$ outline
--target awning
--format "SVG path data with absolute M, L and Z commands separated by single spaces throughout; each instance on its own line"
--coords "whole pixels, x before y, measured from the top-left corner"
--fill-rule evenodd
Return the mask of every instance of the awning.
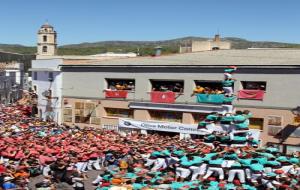
M 224 109 L 222 106 L 223 105 L 216 105 L 200 104 L 194 105 L 196 104 L 167 104 L 161 103 L 141 102 L 130 102 L 129 104 L 129 108 L 133 109 L 137 109 L 156 110 L 175 111 L 184 112 L 203 113 L 208 113 L 215 112 L 222 113 Z
M 29 71 L 35 72 L 44 71 L 53 72 L 58 71 L 62 71 L 60 69 L 56 69 L 46 68 L 30 68 Z

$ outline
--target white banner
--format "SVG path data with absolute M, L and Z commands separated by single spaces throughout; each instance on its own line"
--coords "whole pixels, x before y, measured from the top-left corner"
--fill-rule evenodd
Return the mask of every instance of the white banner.
M 204 135 L 209 134 L 214 131 L 226 131 L 226 129 L 225 125 L 223 126 L 208 125 L 206 130 L 202 130 L 204 129 L 198 129 L 198 125 L 196 124 L 186 124 L 171 122 L 148 121 L 141 121 L 129 119 L 119 119 L 119 128 L 129 128 L 133 129 L 150 130 L 158 131 L 173 132 L 178 133 L 189 134 Z M 254 139 L 259 140 L 260 134 L 260 130 L 250 129 L 250 131 L 251 135 Z
M 119 119 L 119 127 L 128 128 L 132 128 L 136 129 L 147 130 L 162 131 L 179 133 L 194 134 L 204 134 L 199 130 L 197 129 L 197 125 L 191 125 L 178 123 L 172 122 L 167 122 L 141 121 L 134 120 L 128 119 Z

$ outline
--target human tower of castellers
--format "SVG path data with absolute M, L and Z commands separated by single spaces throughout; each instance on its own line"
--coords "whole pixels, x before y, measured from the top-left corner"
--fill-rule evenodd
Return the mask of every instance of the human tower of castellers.
M 75 126 L 59 125 L 55 123 L 42 121 L 31 115 L 30 106 L 18 104 L 0 107 L 0 189 L 28 189 L 33 185 L 35 189 L 46 190 L 63 189 L 60 184 L 69 184 L 68 187 L 78 190 L 87 189 L 103 190 L 108 189 L 116 190 L 121 189 L 148 190 L 152 189 L 191 190 L 205 189 L 232 190 L 279 189 L 293 190 L 300 189 L 300 182 L 299 152 L 295 152 L 291 155 L 286 155 L 280 152 L 278 148 L 273 146 L 260 147 L 258 141 L 248 129 L 250 113 L 246 111 L 234 111 L 231 104 L 233 93 L 232 87 L 234 83 L 232 75 L 237 68 L 231 67 L 225 69 L 225 80 L 223 81 L 226 102 L 228 109 L 226 114 L 220 115 L 213 113 L 207 116 L 206 120 L 199 123 L 199 130 L 203 130 L 203 135 L 194 139 L 180 140 L 178 136 L 171 137 L 154 134 L 145 135 L 134 133 L 123 135 L 116 132 L 87 127 L 81 128 Z M 91 170 L 97 170 L 97 176 L 91 177 Z M 223 125 L 222 130 L 213 130 L 219 126 Z

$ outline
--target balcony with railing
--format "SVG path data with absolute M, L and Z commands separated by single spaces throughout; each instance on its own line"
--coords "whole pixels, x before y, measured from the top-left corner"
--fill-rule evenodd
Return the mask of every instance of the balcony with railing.
M 122 99 L 133 98 L 131 97 L 132 96 L 128 97 L 129 94 L 133 94 L 135 90 L 135 80 L 131 79 L 106 79 L 107 90 L 106 88 L 104 91 L 104 97 L 108 99 Z
M 150 93 L 150 101 L 153 103 L 175 103 L 176 99 L 182 94 L 184 87 L 184 82 L 182 81 L 176 81 L 158 80 L 151 80 L 152 90 Z
M 238 93 L 238 99 L 255 100 L 261 100 L 261 102 L 264 98 L 264 97 L 266 90 L 266 82 L 262 81 L 241 81 L 241 82 L 243 89 L 239 90 Z
M 246 89 L 238 91 L 238 99 L 242 99 L 255 100 L 263 100 L 264 98 L 265 91 L 263 90 L 247 90 Z

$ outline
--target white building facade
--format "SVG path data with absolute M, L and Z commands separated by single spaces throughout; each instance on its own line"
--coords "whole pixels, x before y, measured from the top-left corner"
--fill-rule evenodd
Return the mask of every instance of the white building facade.
M 61 95 L 62 89 L 62 75 L 59 69 L 59 65 L 61 64 L 62 59 L 52 59 L 48 60 L 32 60 L 32 69 L 29 70 L 32 72 L 32 88 L 38 96 L 38 105 L 37 105 L 39 113 L 39 118 L 46 120 L 52 120 L 61 123 L 61 116 L 60 112 L 62 103 Z
M 24 83 L 27 81 L 23 78 L 25 77 L 24 70 L 24 64 L 22 63 L 15 62 L 11 62 L 9 63 L 3 63 L 1 64 L 0 77 L 0 102 L 4 104 L 14 103 L 18 99 L 22 98 L 22 92 L 24 88 Z

